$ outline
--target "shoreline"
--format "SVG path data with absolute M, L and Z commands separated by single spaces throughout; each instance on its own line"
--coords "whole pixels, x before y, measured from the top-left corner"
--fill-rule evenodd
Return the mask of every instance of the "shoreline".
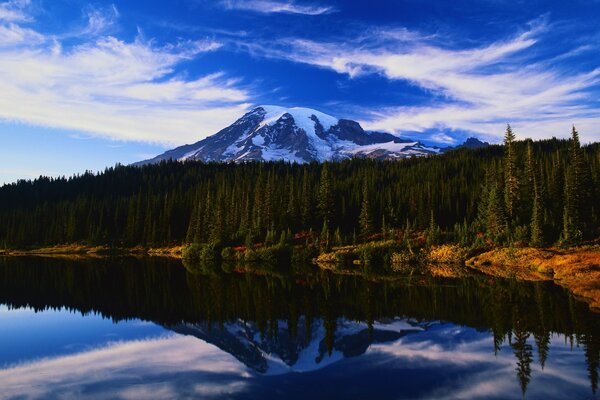
M 551 281 L 567 290 L 577 298 L 587 303 L 593 311 L 600 312 L 600 245 L 595 245 L 570 248 L 559 248 L 553 247 L 540 249 L 534 248 L 504 248 L 496 249 L 480 254 L 469 259 L 465 262 L 466 266 L 491 276 L 512 279 L 530 281 Z
M 92 257 L 96 258 L 114 256 L 156 256 L 176 258 L 181 259 L 182 255 L 183 246 L 176 246 L 151 248 L 147 248 L 140 246 L 128 247 L 92 246 L 84 245 L 73 244 L 69 245 L 60 245 L 43 247 L 31 249 L 12 249 L 0 250 L 0 256 L 44 256 L 77 257 Z
M 565 288 L 577 298 L 588 304 L 593 311 L 600 312 L 600 245 L 589 245 L 580 247 L 566 248 L 549 247 L 545 248 L 496 248 L 465 259 L 460 263 L 444 261 L 438 257 L 429 260 L 429 264 L 441 267 L 446 277 L 459 277 L 464 275 L 458 273 L 454 275 L 452 271 L 467 268 L 495 277 L 527 281 L 551 281 L 560 286 Z M 0 256 L 33 256 L 79 258 L 97 258 L 115 256 L 139 256 L 166 257 L 182 259 L 185 246 L 177 246 L 150 248 L 139 246 L 127 248 L 112 248 L 108 246 L 92 246 L 72 244 L 43 247 L 34 249 L 0 250 Z M 317 260 L 316 265 L 323 269 L 336 270 L 334 263 L 321 263 Z M 447 246 L 434 246 L 427 254 L 431 255 Z M 454 246 L 459 251 L 465 250 Z M 451 258 L 451 254 L 444 255 Z M 461 268 L 455 268 L 461 264 Z

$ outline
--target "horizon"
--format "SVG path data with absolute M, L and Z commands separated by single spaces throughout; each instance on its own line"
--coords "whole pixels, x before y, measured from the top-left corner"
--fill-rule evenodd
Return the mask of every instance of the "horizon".
M 453 146 L 472 136 L 494 144 L 500 141 L 509 122 L 519 139 L 567 138 L 575 124 L 584 143 L 600 141 L 600 64 L 596 57 L 600 32 L 600 3 L 578 1 L 566 5 L 558 2 L 460 2 L 373 1 L 369 2 L 264 0 L 236 1 L 179 0 L 171 4 L 115 1 L 106 2 L 21 0 L 0 1 L 0 87 L 3 91 L 0 109 L 0 129 L 3 144 L 0 165 L 0 184 L 46 176 L 69 176 L 89 170 L 96 172 L 120 163 L 125 165 L 155 156 L 170 148 L 198 141 L 221 130 L 259 104 L 311 108 L 336 117 L 357 120 L 365 129 L 385 131 L 433 145 Z

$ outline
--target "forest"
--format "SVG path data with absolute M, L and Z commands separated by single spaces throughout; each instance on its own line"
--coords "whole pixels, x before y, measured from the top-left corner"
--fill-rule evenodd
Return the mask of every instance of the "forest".
M 326 241 L 332 245 L 360 243 L 381 238 L 400 238 L 408 232 L 422 231 L 432 243 L 451 242 L 469 246 L 478 241 L 493 245 L 523 244 L 538 247 L 556 244 L 571 246 L 597 238 L 600 233 L 600 143 L 581 145 L 575 126 L 570 139 L 518 140 L 508 125 L 503 144 L 477 149 L 458 149 L 436 156 L 389 161 L 362 159 L 306 164 L 282 162 L 210 163 L 173 161 L 139 167 L 118 165 L 96 174 L 89 172 L 68 178 L 41 178 L 5 185 L 0 188 L 0 248 L 30 248 L 69 243 L 99 244 L 116 247 L 210 244 L 216 247 L 270 245 L 281 243 L 310 243 Z

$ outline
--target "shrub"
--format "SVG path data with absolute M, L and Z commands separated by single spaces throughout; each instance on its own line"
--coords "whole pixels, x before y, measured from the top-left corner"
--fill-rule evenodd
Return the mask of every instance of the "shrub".
M 232 261 L 236 260 L 237 256 L 237 252 L 231 247 L 226 247 L 222 249 L 221 254 L 221 258 L 224 260 L 228 261 Z
M 426 261 L 433 263 L 460 263 L 464 262 L 467 257 L 467 251 L 460 246 L 456 245 L 442 245 L 440 246 L 433 246 L 426 255 Z
M 200 255 L 201 247 L 199 244 L 194 243 L 186 246 L 182 249 L 182 257 L 185 259 L 191 260 L 195 260 L 200 259 Z

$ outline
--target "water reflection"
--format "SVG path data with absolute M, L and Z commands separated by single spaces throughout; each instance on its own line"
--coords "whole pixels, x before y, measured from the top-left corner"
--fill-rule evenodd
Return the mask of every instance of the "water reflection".
M 287 398 L 371 397 L 374 389 L 383 398 L 494 398 L 558 398 L 594 396 L 598 377 L 600 318 L 559 288 L 549 284 L 526 284 L 475 276 L 459 280 L 443 280 L 426 277 L 394 281 L 379 276 L 369 280 L 326 273 L 306 267 L 276 273 L 263 268 L 248 273 L 208 270 L 187 272 L 177 261 L 132 259 L 73 261 L 56 259 L 0 258 L 0 303 L 12 309 L 0 309 L 0 384 L 4 397 L 50 398 L 63 396 L 124 398 L 215 397 L 265 398 L 284 393 Z M 86 314 L 82 318 L 68 311 Z M 31 347 L 37 341 L 44 346 Z

